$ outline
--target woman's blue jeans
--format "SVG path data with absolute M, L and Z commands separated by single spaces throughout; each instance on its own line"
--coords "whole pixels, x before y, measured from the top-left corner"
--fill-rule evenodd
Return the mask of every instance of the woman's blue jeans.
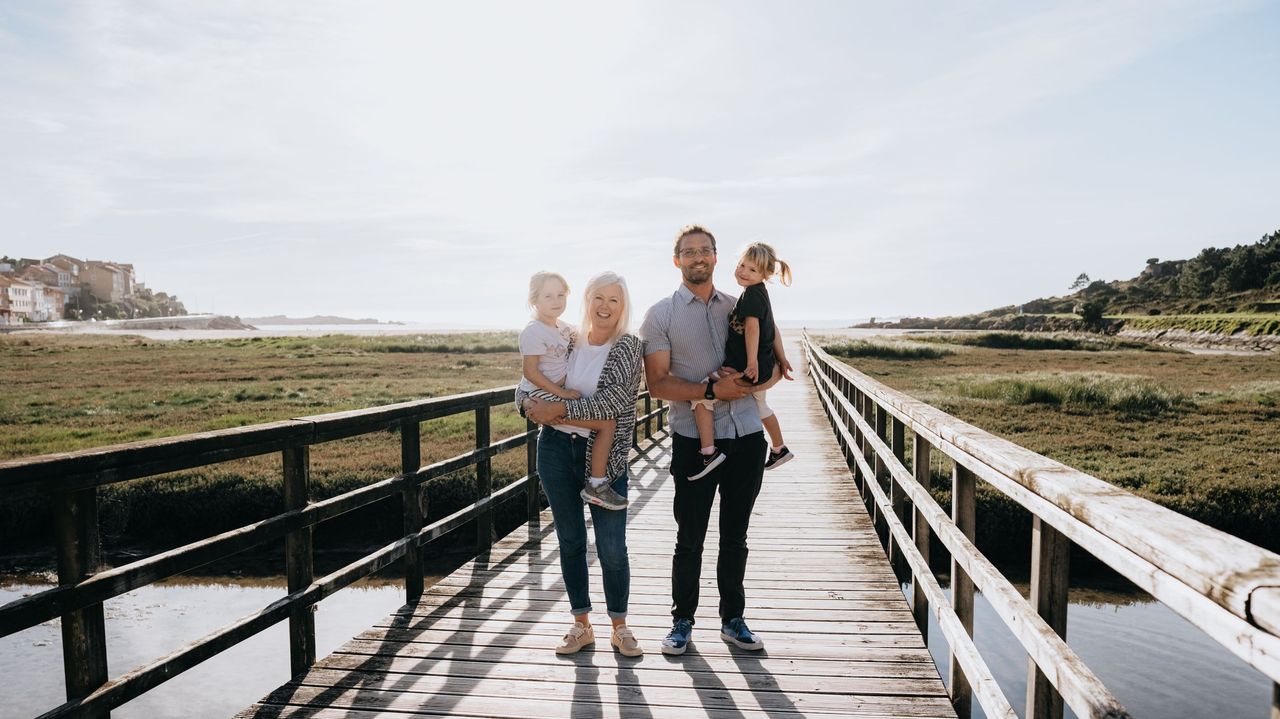
M 589 438 L 543 426 L 538 437 L 537 470 L 552 511 L 559 548 L 561 570 L 573 615 L 581 615 L 591 610 L 587 561 L 587 534 L 581 492 L 586 480 L 586 451 Z M 625 535 L 627 510 L 609 510 L 589 504 L 592 516 L 597 554 L 602 570 L 605 600 L 609 618 L 622 618 L 627 615 L 630 575 Z M 627 493 L 628 473 L 625 469 L 612 483 L 613 489 L 624 497 Z

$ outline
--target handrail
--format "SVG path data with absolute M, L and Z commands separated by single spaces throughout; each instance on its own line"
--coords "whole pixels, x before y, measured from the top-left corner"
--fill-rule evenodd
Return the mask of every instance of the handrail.
M 972 622 L 971 590 L 976 585 L 1030 656 L 1027 717 L 1059 716 L 1063 699 L 1079 716 L 1128 716 L 1124 709 L 1058 635 L 1065 635 L 1067 549 L 1073 542 L 1139 586 L 1274 681 L 1280 681 L 1280 642 L 1275 623 L 1280 592 L 1280 556 L 1197 522 L 1074 469 L 978 429 L 872 379 L 820 349 L 806 333 L 803 344 L 813 380 L 856 476 L 878 520 L 888 528 L 890 553 L 910 562 L 914 586 L 929 586 L 933 581 L 927 558 L 928 535 L 935 534 L 952 554 L 953 605 Z M 984 480 L 1028 510 L 1033 516 L 1032 597 L 1028 603 L 972 544 L 972 490 L 975 479 Z M 929 449 L 937 449 L 954 461 L 953 510 L 950 516 L 935 503 L 926 487 Z M 911 428 L 916 449 L 912 472 L 903 466 L 905 430 Z M 961 675 L 959 695 L 952 694 L 957 706 L 967 706 L 967 683 Z M 932 601 L 940 621 L 948 610 L 937 607 L 937 592 L 927 600 L 916 591 L 916 604 Z M 951 646 L 966 642 L 942 626 Z M 886 441 L 886 427 L 892 422 L 892 447 Z M 918 465 L 922 456 L 926 467 L 923 476 Z M 953 693 L 957 670 L 953 659 Z
M 525 432 L 494 442 L 489 438 L 489 408 L 514 401 L 514 386 L 250 426 L 0 462 L 0 491 L 7 494 L 44 493 L 52 496 L 58 522 L 59 585 L 0 606 L 0 638 L 61 615 L 68 700 L 41 717 L 97 717 L 284 619 L 289 619 L 291 664 L 295 675 L 314 664 L 315 638 L 311 606 L 344 587 L 404 558 L 407 601 L 414 604 L 422 594 L 421 547 L 474 520 L 481 551 L 492 542 L 492 511 L 499 503 L 524 494 L 531 520 L 541 511 L 536 461 L 536 426 L 527 422 Z M 111 483 L 278 451 L 283 454 L 286 510 L 269 518 L 118 567 L 98 572 L 97 488 Z M 260 611 L 222 627 L 184 647 L 112 680 L 107 679 L 103 601 L 264 543 L 285 538 L 289 593 Z M 319 502 L 308 502 L 310 445 L 391 429 L 401 432 L 402 473 Z M 312 578 L 311 528 L 349 511 L 400 495 L 405 517 L 403 537 L 320 579 Z M 426 466 L 420 466 L 420 422 L 470 411 L 475 411 L 476 449 Z M 474 465 L 481 497 L 450 515 L 424 527 L 421 496 L 426 481 Z M 488 464 L 493 455 L 525 445 L 528 473 L 494 492 Z M 635 432 L 651 442 L 662 429 L 669 407 L 642 391 Z

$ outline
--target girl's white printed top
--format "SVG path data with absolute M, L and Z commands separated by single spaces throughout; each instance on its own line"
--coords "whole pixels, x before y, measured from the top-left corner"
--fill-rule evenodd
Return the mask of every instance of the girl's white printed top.
M 529 322 L 519 335 L 519 348 L 521 355 L 528 356 L 532 355 L 539 356 L 538 369 L 552 383 L 562 384 L 567 373 L 569 361 L 569 352 L 572 342 L 574 331 L 572 326 L 558 320 L 554 328 L 535 319 Z M 527 378 L 522 376 L 519 389 L 524 392 L 531 392 L 538 388 Z

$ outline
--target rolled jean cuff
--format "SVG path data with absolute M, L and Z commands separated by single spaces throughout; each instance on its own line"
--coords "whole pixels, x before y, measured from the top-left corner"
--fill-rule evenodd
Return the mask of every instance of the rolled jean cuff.
M 627 615 L 627 612 L 616 612 L 611 610 L 606 612 L 610 619 L 625 619 Z
M 570 612 L 574 616 L 579 616 L 590 613 L 592 611 L 592 607 L 589 603 L 585 608 L 571 608 Z

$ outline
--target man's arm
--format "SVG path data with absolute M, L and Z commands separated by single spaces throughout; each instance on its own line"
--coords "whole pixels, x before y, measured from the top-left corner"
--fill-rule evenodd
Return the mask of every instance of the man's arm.
M 652 397 L 668 401 L 692 401 L 704 398 L 704 385 L 679 378 L 670 374 L 670 351 L 660 350 L 644 356 L 644 366 L 647 387 Z M 740 372 L 716 382 L 713 391 L 717 399 L 728 401 L 739 399 L 750 393 L 751 384 L 740 380 Z

